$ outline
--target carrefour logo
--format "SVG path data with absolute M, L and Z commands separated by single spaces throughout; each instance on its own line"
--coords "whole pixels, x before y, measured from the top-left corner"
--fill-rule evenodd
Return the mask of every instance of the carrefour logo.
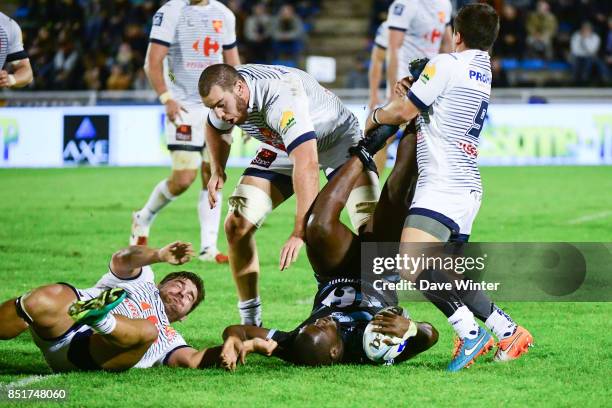
M 18 122 L 16 118 L 0 117 L 0 139 L 2 142 L 2 160 L 7 161 L 9 160 L 11 148 L 17 144 L 19 139 L 19 131 Z

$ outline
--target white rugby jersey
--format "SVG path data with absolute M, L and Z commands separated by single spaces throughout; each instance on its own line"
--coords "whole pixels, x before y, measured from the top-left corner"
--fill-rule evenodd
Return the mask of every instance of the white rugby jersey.
M 318 151 L 325 152 L 357 122 L 356 118 L 343 104 L 337 96 L 322 86 L 309 74 L 298 69 L 281 66 L 246 64 L 236 67 L 245 80 L 250 92 L 247 120 L 238 126 L 252 137 L 264 143 L 271 145 L 288 153 L 307 140 L 316 139 Z M 233 126 L 219 119 L 211 108 L 208 118 L 210 125 L 225 132 Z
M 158 330 L 158 338 L 141 359 L 134 367 L 139 368 L 147 368 L 165 363 L 164 359 L 175 349 L 187 346 L 185 340 L 176 330 L 171 327 L 165 308 L 154 280 L 154 275 L 150 266 L 145 266 L 137 278 L 126 280 L 118 278 L 109 270 L 97 283 L 94 289 L 103 290 L 119 287 L 127 291 L 127 298 L 111 312 L 131 318 L 146 319 L 155 324 Z
M 6 63 L 20 60 L 28 58 L 27 54 L 24 49 L 23 46 L 21 29 L 17 23 L 6 15 L 0 12 L 0 70 L 4 67 Z
M 210 0 L 207 6 L 189 5 L 189 1 L 183 0 L 170 0 L 159 9 L 154 16 L 149 41 L 170 47 L 167 57 L 169 76 L 166 80 L 169 90 L 176 99 L 187 105 L 201 105 L 201 99 L 198 92 L 198 82 L 201 72 L 210 65 L 224 62 L 222 51 L 236 47 L 235 17 L 229 9 L 217 0 Z
M 376 32 L 374 43 L 378 47 L 386 50 L 388 48 L 389 36 L 389 31 L 387 22 L 386 21 L 382 23 L 381 23 Z
M 398 55 L 398 80 L 409 75 L 409 63 L 414 59 L 426 57 L 430 59 L 439 53 L 441 43 L 446 27 L 450 22 L 452 11 L 452 6 L 449 0 L 395 0 L 389 8 L 387 20 L 388 28 L 392 30 L 399 30 L 404 32 L 404 39 Z
M 422 111 L 417 120 L 417 160 L 419 172 L 417 187 L 431 187 L 443 191 L 456 191 L 460 189 L 482 192 L 481 181 L 477 163 L 479 137 L 487 112 L 491 89 L 491 71 L 489 54 L 485 51 L 477 50 L 467 50 L 459 53 L 440 54 L 429 62 L 416 82 L 412 85 L 408 98 Z

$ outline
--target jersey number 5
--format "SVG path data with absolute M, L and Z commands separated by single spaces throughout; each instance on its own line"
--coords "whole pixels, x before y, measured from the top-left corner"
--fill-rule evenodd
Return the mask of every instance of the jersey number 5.
M 488 101 L 483 100 L 480 105 L 476 115 L 473 119 L 473 124 L 468 131 L 467 134 L 477 139 L 479 136 L 483 127 L 484 121 L 485 120 L 489 104 Z

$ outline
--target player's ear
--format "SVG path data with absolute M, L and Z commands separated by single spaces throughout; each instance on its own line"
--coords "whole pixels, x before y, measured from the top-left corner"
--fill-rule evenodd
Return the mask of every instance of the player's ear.
M 333 362 L 335 362 L 339 360 L 341 356 L 342 352 L 342 348 L 338 345 L 335 345 L 330 348 L 330 357 Z

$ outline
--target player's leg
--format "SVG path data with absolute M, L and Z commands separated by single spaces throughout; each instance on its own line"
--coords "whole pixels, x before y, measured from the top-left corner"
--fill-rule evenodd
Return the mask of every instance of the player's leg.
M 135 245 L 146 245 L 149 234 L 150 227 L 156 215 L 171 202 L 188 189 L 195 179 L 201 162 L 201 153 L 197 151 L 177 150 L 171 151 L 172 167 L 172 171 L 170 177 L 161 181 L 155 186 L 143 208 L 133 213 L 132 233 L 131 234 L 130 244 Z
M 228 263 L 228 256 L 220 253 L 217 247 L 218 234 L 221 217 L 222 206 L 220 204 L 211 209 L 209 203 L 207 186 L 211 176 L 210 164 L 208 161 L 208 154 L 205 147 L 202 152 L 201 172 L 202 188 L 200 192 L 198 203 L 198 211 L 201 235 L 199 259 L 203 261 L 214 261 L 218 263 Z M 217 202 L 222 204 L 222 191 L 217 191 Z
M 429 300 L 446 316 L 449 323 L 457 334 L 452 360 L 448 367 L 448 371 L 457 371 L 474 363 L 477 357 L 486 353 L 493 347 L 493 340 L 490 334 L 477 323 L 472 312 L 462 301 L 455 289 L 432 290 L 428 289 L 420 291 Z M 412 258 L 442 256 L 438 252 L 443 246 L 430 245 L 447 242 L 450 237 L 451 230 L 437 220 L 414 213 L 408 216 L 401 237 L 402 246 L 400 250 L 402 254 Z M 420 269 L 411 274 L 401 276 L 406 279 L 413 279 L 419 288 L 424 283 L 429 288 L 431 283 L 441 283 L 447 280 L 444 272 L 432 269 Z
M 115 288 L 103 291 L 95 298 L 73 302 L 70 306 L 66 315 L 71 317 L 71 321 L 88 326 L 93 330 L 77 333 L 70 342 L 69 356 L 78 359 L 80 367 L 91 369 L 102 369 L 115 371 L 128 369 L 132 367 L 141 359 L 152 344 L 156 341 L 158 334 L 155 324 L 145 319 L 132 319 L 119 315 L 111 314 L 112 310 L 124 300 L 127 294 L 123 289 Z
M 18 298 L 14 298 L 8 300 L 0 305 L 0 340 L 9 340 L 16 337 L 28 328 L 28 324 L 18 313 L 16 305 Z
M 402 138 L 400 139 L 395 163 L 383 187 L 375 210 L 367 230 L 372 232 L 366 239 L 378 242 L 398 242 L 402 232 L 403 226 L 411 201 L 415 179 L 417 175 L 416 150 L 416 129 L 413 121 L 405 128 Z
M 340 215 L 347 202 L 351 193 L 357 184 L 365 185 L 364 176 L 368 176 L 362 163 L 357 157 L 352 157 L 338 170 L 318 194 L 307 217 L 307 224 L 305 241 L 309 260 L 315 273 L 325 276 L 327 273 L 339 270 L 348 259 L 359 258 L 359 241 L 354 233 L 340 221 Z
M 277 150 L 269 146 L 262 146 L 250 167 L 246 169 L 244 174 L 228 201 L 229 205 L 228 214 L 225 221 L 225 231 L 228 242 L 229 265 L 237 288 L 239 300 L 238 306 L 241 318 L 242 324 L 255 325 L 261 325 L 261 303 L 259 297 L 258 279 L 260 270 L 255 237 L 256 230 L 261 226 L 269 213 L 293 194 L 291 176 L 291 162 L 286 153 Z
M 150 227 L 156 215 L 171 202 L 188 189 L 195 179 L 201 164 L 201 151 L 204 144 L 204 132 L 203 127 L 205 115 L 203 108 L 196 106 L 189 106 L 186 112 L 181 113 L 182 123 L 178 124 L 172 123 L 166 117 L 165 128 L 168 149 L 170 153 L 172 164 L 172 171 L 170 177 L 160 181 L 154 188 L 143 208 L 133 213 L 130 245 L 147 245 Z
M 515 359 L 527 351 L 529 347 L 533 344 L 533 337 L 525 328 L 515 323 L 513 319 L 491 300 L 487 293 L 481 290 L 461 289 L 457 288 L 456 291 L 461 300 L 476 317 L 483 322 L 487 328 L 491 331 L 498 340 L 498 348 L 494 357 L 494 361 L 507 361 Z M 454 251 L 458 256 L 462 256 L 463 252 L 463 247 L 470 236 L 463 235 L 458 237 L 452 237 Z M 471 281 L 464 275 L 458 275 L 453 277 L 453 285 L 459 280 Z
M 46 339 L 56 338 L 64 334 L 72 327 L 74 323 L 70 318 L 68 314 L 68 310 L 70 306 L 78 297 L 76 291 L 70 286 L 63 284 L 53 284 L 37 288 L 26 294 L 18 298 L 15 303 L 16 309 L 16 313 L 29 324 L 30 328 L 40 337 Z
M 126 370 L 137 364 L 151 346 L 157 339 L 158 335 L 158 331 L 155 325 L 150 321 L 143 319 L 131 319 L 119 315 L 115 315 L 116 323 L 115 329 L 111 333 L 105 334 L 96 333 L 90 336 L 88 347 L 90 354 L 94 362 L 102 369 L 112 371 L 117 371 Z

